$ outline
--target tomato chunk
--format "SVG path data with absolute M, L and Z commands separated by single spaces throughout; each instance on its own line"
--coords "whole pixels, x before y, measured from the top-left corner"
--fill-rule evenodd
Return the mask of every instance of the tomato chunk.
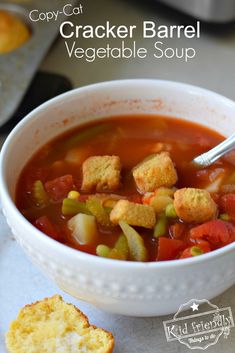
M 192 250 L 191 252 L 192 247 L 189 247 L 185 249 L 180 256 L 180 259 L 183 259 L 193 257 Z
M 160 237 L 159 239 L 158 246 L 158 250 L 157 261 L 161 261 L 172 260 L 176 258 L 179 255 L 181 251 L 185 249 L 187 246 L 183 241 L 176 239 L 172 239 L 164 237 Z
M 192 228 L 190 232 L 190 237 L 193 239 L 202 239 L 206 240 L 210 242 L 210 244 L 217 246 L 222 246 L 230 243 L 234 241 L 235 239 L 235 228 L 231 223 L 225 222 L 221 220 L 214 220 L 207 222 L 199 226 Z
M 172 225 L 171 225 L 169 229 L 170 233 L 170 235 L 173 237 L 171 238 L 178 239 L 182 239 L 187 229 L 186 225 L 185 225 L 181 223 L 176 223 Z
M 203 252 L 204 253 L 210 252 L 211 251 L 211 247 L 209 242 L 205 240 L 199 239 L 198 238 L 195 244 L 196 246 L 200 247 L 200 248 Z
M 45 188 L 47 192 L 54 201 L 58 201 L 61 200 L 67 196 L 68 192 L 72 190 L 74 185 L 74 183 L 72 175 L 64 175 L 66 176 L 59 177 L 53 180 L 45 182 Z
M 37 219 L 34 223 L 34 226 L 41 231 L 47 235 L 51 237 L 56 240 L 59 240 L 59 236 L 55 228 L 55 227 L 48 218 L 47 216 L 41 216 L 41 217 Z
M 209 244 L 208 242 L 203 240 L 199 240 L 195 245 L 189 247 L 184 250 L 180 256 L 180 259 L 194 257 L 205 253 L 210 252 L 211 249 Z
M 229 215 L 230 217 L 235 219 L 235 194 L 227 194 L 223 196 L 222 196 L 220 204 L 223 211 Z

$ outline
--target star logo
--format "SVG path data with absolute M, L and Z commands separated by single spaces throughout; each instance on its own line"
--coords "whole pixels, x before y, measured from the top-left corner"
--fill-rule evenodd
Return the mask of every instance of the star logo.
M 196 304 L 194 301 L 193 304 L 189 307 L 191 307 L 193 311 L 198 311 L 199 304 Z

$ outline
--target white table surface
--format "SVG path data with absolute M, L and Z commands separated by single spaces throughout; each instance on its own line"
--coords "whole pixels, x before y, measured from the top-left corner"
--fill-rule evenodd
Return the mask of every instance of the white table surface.
M 0 352 L 5 353 L 4 336 L 11 320 L 15 318 L 20 308 L 26 304 L 58 293 L 62 294 L 65 300 L 75 303 L 89 318 L 91 323 L 112 331 L 116 339 L 116 345 L 115 352 L 126 353 L 189 352 L 189 349 L 177 342 L 167 343 L 165 338 L 162 321 L 167 318 L 129 318 L 105 313 L 88 304 L 76 300 L 61 292 L 59 288 L 41 274 L 39 270 L 32 265 L 26 257 L 20 247 L 13 238 L 2 215 L 0 213 Z M 63 74 L 71 79 L 75 87 L 105 80 L 127 78 L 157 78 L 175 80 L 191 83 L 211 89 L 235 99 L 235 91 L 234 87 L 235 77 L 235 26 L 229 30 L 217 29 L 216 33 L 202 25 L 202 36 L 200 40 L 193 42 L 198 52 L 197 57 L 188 64 L 183 63 L 177 60 L 159 60 L 147 59 L 143 62 L 136 60 L 127 61 L 123 60 L 100 60 L 90 64 L 67 58 L 62 38 L 57 40 L 43 62 L 41 68 L 48 71 Z M 102 0 L 98 1 L 86 0 L 84 2 L 85 14 L 78 19 L 82 23 L 89 23 L 98 24 L 107 19 L 114 23 L 135 24 L 147 19 L 166 24 L 184 22 L 185 18 L 173 12 L 166 11 L 161 7 L 124 0 Z M 207 349 L 208 352 L 216 352 L 230 353 L 234 352 L 235 340 L 235 329 L 232 329 L 228 339 L 221 338 L 217 344 Z M 221 307 L 231 306 L 235 318 L 235 286 L 211 302 Z M 191 46 L 190 42 L 183 39 L 177 41 L 177 46 Z M 152 47 L 153 42 L 144 40 L 144 46 Z M 141 47 L 143 43 L 137 33 L 136 39 Z M 168 45 L 176 45 L 173 39 Z M 4 140 L 5 136 L 0 136 L 0 143 Z M 85 45 L 82 40 L 79 45 Z

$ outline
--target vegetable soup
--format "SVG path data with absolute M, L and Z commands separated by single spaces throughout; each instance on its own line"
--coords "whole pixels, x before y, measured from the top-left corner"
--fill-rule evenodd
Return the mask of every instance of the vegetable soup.
M 119 116 L 92 122 L 70 131 L 50 142 L 37 152 L 24 168 L 17 183 L 16 202 L 17 206 L 24 216 L 37 228 L 50 237 L 66 245 L 85 252 L 107 258 L 134 261 L 158 261 L 180 259 L 202 255 L 235 241 L 235 159 L 231 154 L 219 160 L 209 167 L 203 169 L 196 168 L 191 162 L 194 157 L 210 149 L 225 138 L 218 133 L 198 124 L 178 119 L 159 116 Z

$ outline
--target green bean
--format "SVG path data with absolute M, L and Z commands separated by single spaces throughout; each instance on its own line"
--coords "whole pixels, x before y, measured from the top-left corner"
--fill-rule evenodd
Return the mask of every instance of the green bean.
M 165 213 L 166 217 L 171 218 L 176 218 L 177 216 L 176 211 L 174 207 L 173 203 L 171 203 L 167 205 L 165 211 Z
M 43 183 L 39 180 L 37 180 L 36 182 L 35 180 L 33 187 L 32 192 L 34 200 L 36 203 L 38 207 L 46 207 L 49 203 L 49 197 L 46 191 L 45 190 Z
M 164 214 L 159 216 L 156 224 L 154 230 L 154 237 L 156 238 L 166 235 L 167 227 L 167 219 L 165 215 Z
M 73 216 L 79 213 L 81 213 L 91 215 L 91 214 L 86 206 L 86 204 L 82 202 L 75 200 L 67 198 L 66 197 L 63 201 L 62 206 L 62 214 L 66 216 Z

